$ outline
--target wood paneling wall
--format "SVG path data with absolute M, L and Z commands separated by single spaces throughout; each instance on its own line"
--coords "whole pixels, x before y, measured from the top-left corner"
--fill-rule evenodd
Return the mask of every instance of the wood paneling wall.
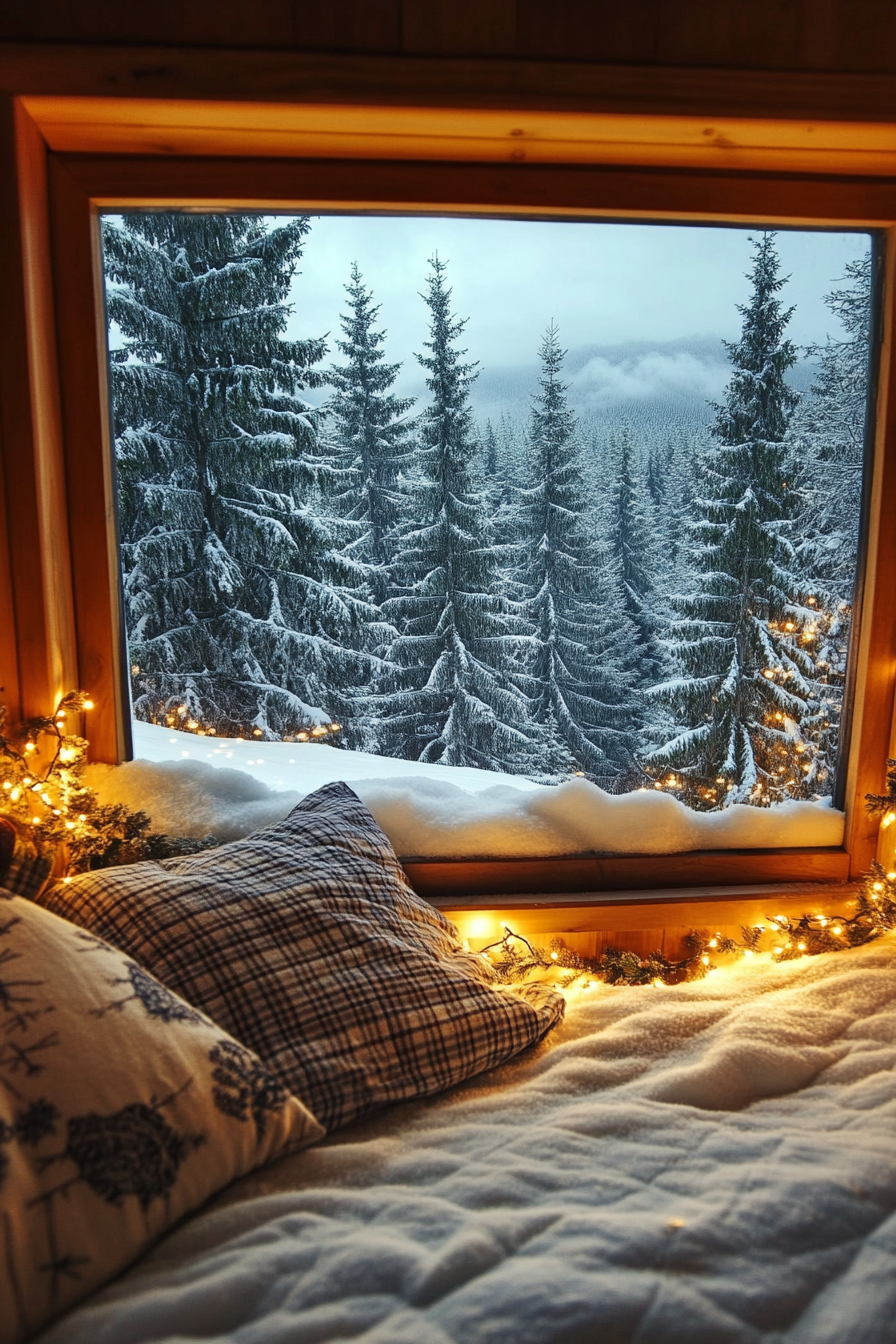
M 33 124 L 12 98 L 0 98 L 0 292 L 4 310 L 0 330 L 0 426 L 5 514 L 0 562 L 5 571 L 0 581 L 0 615 L 15 620 L 0 631 L 0 676 L 11 717 L 45 714 L 77 680 L 72 597 L 69 574 L 69 540 L 50 252 L 46 146 Z
M 896 9 L 891 0 L 673 0 L 420 0 L 254 0 L 155 0 L 150 6 L 111 0 L 37 0 L 0 6 L 0 40 L 217 46 L 419 56 L 497 56 L 530 60 L 589 60 L 612 63 L 669 64 L 762 69 L 896 71 Z

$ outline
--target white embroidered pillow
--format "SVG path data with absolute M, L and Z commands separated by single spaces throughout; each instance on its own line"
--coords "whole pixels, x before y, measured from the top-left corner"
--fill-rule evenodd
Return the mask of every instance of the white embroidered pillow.
M 14 1344 L 124 1268 L 175 1221 L 239 1175 L 275 1157 L 313 1142 L 324 1132 L 309 1110 L 272 1075 L 251 1052 L 119 951 L 63 919 L 19 897 L 0 891 L 0 1188 L 0 1344 Z

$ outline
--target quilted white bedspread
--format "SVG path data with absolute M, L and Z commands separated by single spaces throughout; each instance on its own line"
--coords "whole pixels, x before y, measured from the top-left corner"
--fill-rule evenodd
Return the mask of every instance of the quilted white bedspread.
M 396 1108 L 240 1182 L 159 1245 L 140 1265 L 46 1332 L 43 1344 L 182 1344 L 193 1340 L 267 1344 L 315 1344 L 348 1340 L 374 1344 L 616 1344 L 746 1344 L 761 1340 L 807 1344 L 876 1344 L 896 1340 L 896 941 L 892 936 L 869 948 L 775 967 L 755 963 L 721 971 L 699 985 L 631 990 L 598 987 L 571 999 L 567 1020 L 547 1042 L 518 1062 L 435 1101 Z

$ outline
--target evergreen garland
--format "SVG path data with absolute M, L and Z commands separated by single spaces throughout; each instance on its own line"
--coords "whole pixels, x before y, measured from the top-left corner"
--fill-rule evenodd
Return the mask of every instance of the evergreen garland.
M 896 870 L 886 870 L 876 860 L 862 881 L 853 915 L 821 915 L 805 913 L 796 918 L 780 915 L 769 917 L 766 924 L 741 927 L 741 939 L 691 930 L 684 938 L 686 956 L 671 960 L 658 950 L 643 957 L 632 951 L 608 946 L 597 958 L 586 957 L 565 946 L 561 938 L 553 939 L 547 952 L 505 925 L 502 938 L 480 950 L 501 983 L 522 983 L 533 973 L 548 971 L 558 976 L 559 987 L 568 988 L 580 981 L 618 985 L 670 985 L 701 979 L 718 968 L 713 959 L 718 954 L 751 957 L 761 951 L 769 951 L 778 963 L 865 945 L 896 928 Z M 866 794 L 866 810 L 873 815 L 882 815 L 884 828 L 896 820 L 896 758 L 887 760 L 886 794 Z
M 568 988 L 580 981 L 630 986 L 671 985 L 702 979 L 718 968 L 714 957 L 727 954 L 742 957 L 768 950 L 778 963 L 866 945 L 896 927 L 896 871 L 886 871 L 874 861 L 857 896 L 856 911 L 851 915 L 819 915 L 804 913 L 795 918 L 781 915 L 769 917 L 766 924 L 742 927 L 740 939 L 692 930 L 684 937 L 685 957 L 670 960 L 659 949 L 643 957 L 633 951 L 610 946 L 593 959 L 566 947 L 560 938 L 553 939 L 547 952 L 505 925 L 502 938 L 481 951 L 500 982 L 510 984 L 525 982 L 532 972 L 548 971 L 557 976 L 560 988 Z
M 66 873 L 73 874 L 92 869 L 197 852 L 217 845 L 217 838 L 174 837 L 151 831 L 151 819 L 142 811 L 135 812 L 123 804 L 102 804 L 83 778 L 88 743 L 82 736 L 69 730 L 69 719 L 94 707 L 84 692 L 72 691 L 63 696 L 52 715 L 31 718 L 10 733 L 6 729 L 6 706 L 0 707 L 0 815 L 16 832 L 16 856 L 27 860 L 29 856 L 41 863 L 46 874 L 57 852 L 63 853 Z

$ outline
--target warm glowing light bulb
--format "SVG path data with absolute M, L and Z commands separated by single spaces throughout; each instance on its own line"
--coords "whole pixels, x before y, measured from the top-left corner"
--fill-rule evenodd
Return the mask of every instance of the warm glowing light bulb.
M 718 946 L 718 942 L 717 938 L 712 938 L 707 945 L 711 948 L 715 948 Z
M 834 925 L 832 929 L 833 934 L 837 936 L 841 935 L 843 930 L 842 931 L 842 926 L 838 925 Z
M 710 959 L 708 955 L 704 954 L 701 957 L 701 961 L 704 966 L 708 966 Z
M 886 813 L 882 821 L 882 828 L 889 828 L 896 819 L 896 814 L 891 810 Z
M 31 753 L 35 750 L 35 746 L 32 742 L 27 742 L 24 747 L 24 751 L 27 753 Z
M 555 951 L 551 953 L 551 958 L 553 961 L 557 961 L 559 957 L 559 954 Z
M 90 699 L 85 699 L 83 702 L 83 708 L 86 710 L 90 710 L 94 708 L 94 702 Z

